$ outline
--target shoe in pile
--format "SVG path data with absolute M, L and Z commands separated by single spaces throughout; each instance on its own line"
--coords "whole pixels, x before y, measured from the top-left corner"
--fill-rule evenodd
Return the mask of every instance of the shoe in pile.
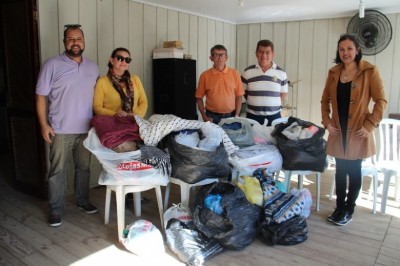
M 78 204 L 78 207 L 83 210 L 88 214 L 90 214 L 97 213 L 98 211 L 97 207 L 96 207 L 90 203 L 89 202 L 85 204 Z

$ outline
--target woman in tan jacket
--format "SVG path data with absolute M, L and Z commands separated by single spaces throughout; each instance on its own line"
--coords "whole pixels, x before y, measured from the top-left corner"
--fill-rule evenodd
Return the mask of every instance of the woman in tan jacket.
M 337 200 L 336 201 L 336 208 L 333 213 L 329 215 L 328 220 L 338 225 L 345 225 L 351 221 L 356 201 L 360 191 L 362 182 L 361 167 L 362 160 L 375 154 L 375 145 L 373 135 L 374 130 L 382 119 L 384 110 L 387 104 L 382 81 L 378 69 L 373 65 L 361 59 L 362 55 L 356 36 L 351 34 L 340 35 L 337 47 L 337 51 L 335 60 L 336 66 L 332 67 L 329 71 L 321 101 L 322 123 L 329 132 L 326 150 L 327 154 L 334 157 L 336 162 L 336 171 L 335 175 Z M 369 105 L 371 98 L 374 104 L 370 112 Z M 348 189 L 347 195 L 347 176 L 349 176 Z

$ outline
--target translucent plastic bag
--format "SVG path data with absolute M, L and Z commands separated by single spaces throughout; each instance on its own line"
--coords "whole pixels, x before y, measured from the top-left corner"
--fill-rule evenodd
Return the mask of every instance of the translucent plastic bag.
M 169 176 L 164 174 L 160 169 L 157 169 L 150 165 L 142 163 L 140 160 L 141 156 L 141 152 L 140 150 L 122 153 L 118 153 L 102 145 L 98 137 L 94 128 L 93 128 L 88 132 L 88 137 L 84 140 L 83 144 L 87 149 L 93 153 L 102 165 L 103 169 L 99 179 L 99 184 L 102 185 L 162 185 L 164 186 L 168 184 Z
M 221 120 L 218 125 L 224 130 L 234 144 L 240 147 L 240 148 L 250 146 L 254 144 L 252 133 L 251 124 L 246 118 L 234 117 L 230 118 L 226 118 L 222 119 Z
M 261 168 L 267 168 L 271 173 L 279 171 L 282 167 L 282 157 L 279 151 L 276 146 L 272 145 L 265 145 L 259 144 L 244 148 L 237 151 L 229 156 L 229 162 L 233 167 L 234 171 L 239 171 L 241 175 L 252 175 L 255 170 Z
M 135 254 L 139 256 L 151 256 L 164 255 L 165 253 L 163 238 L 160 231 L 150 222 L 146 220 L 138 220 L 132 224 L 128 225 L 124 231 L 127 235 L 122 240 L 123 245 L 130 251 Z

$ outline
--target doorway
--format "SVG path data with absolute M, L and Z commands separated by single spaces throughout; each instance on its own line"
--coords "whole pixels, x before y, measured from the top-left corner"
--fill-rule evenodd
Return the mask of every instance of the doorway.
M 13 171 L 12 184 L 16 189 L 44 198 L 47 196 L 46 167 L 44 144 L 40 134 L 40 128 L 37 120 L 35 104 L 35 86 L 40 66 L 38 38 L 37 4 L 35 0 L 2 0 L 0 6 L 0 17 L 1 21 L 0 38 L 0 124 L 0 143 L 3 152 L 7 152 L 11 162 Z

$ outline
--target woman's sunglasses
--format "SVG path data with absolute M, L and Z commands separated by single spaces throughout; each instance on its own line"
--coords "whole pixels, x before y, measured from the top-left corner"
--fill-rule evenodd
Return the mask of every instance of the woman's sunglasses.
M 124 57 L 120 55 L 116 55 L 115 58 L 116 58 L 118 62 L 122 62 L 124 61 L 128 64 L 130 64 L 132 60 L 132 58 L 128 57 Z

